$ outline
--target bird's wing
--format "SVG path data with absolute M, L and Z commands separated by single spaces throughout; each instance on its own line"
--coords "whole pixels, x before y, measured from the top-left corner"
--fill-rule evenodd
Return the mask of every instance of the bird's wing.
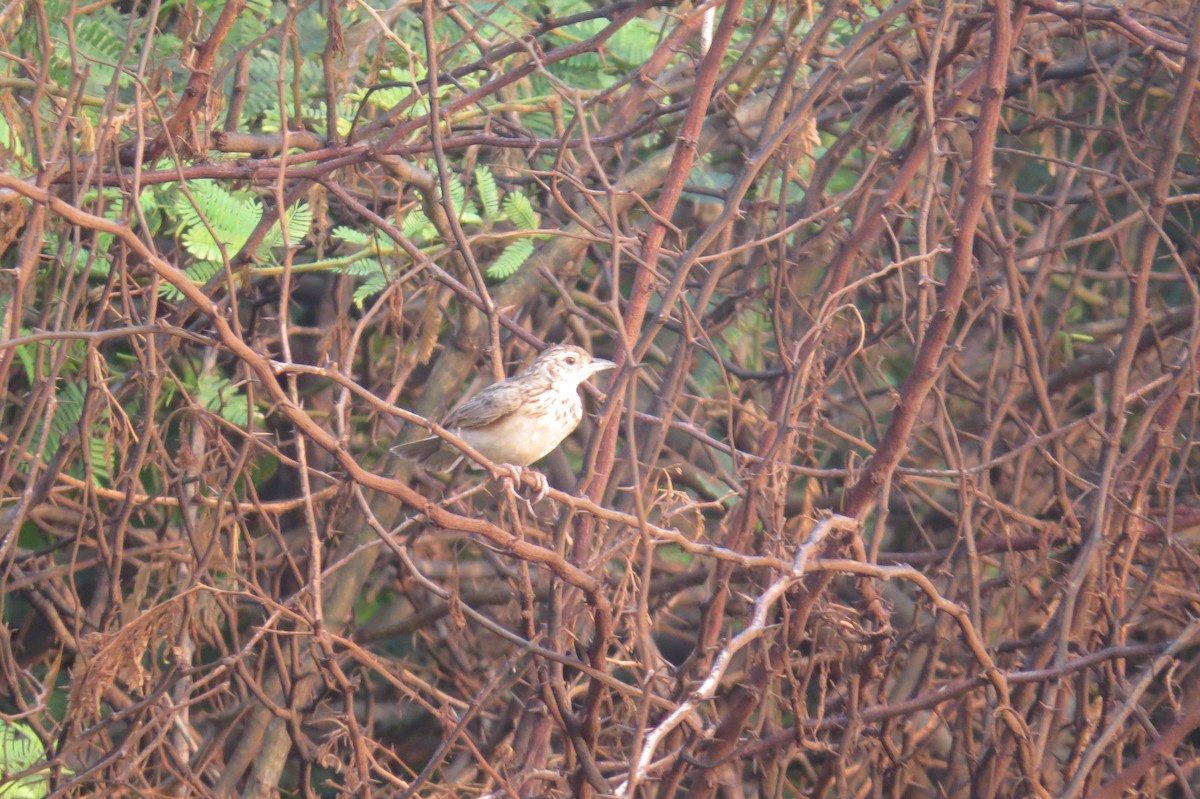
M 419 439 L 394 446 L 389 450 L 396 455 L 411 460 L 422 462 L 437 452 L 443 442 L 440 438 L 433 436 Z
M 477 428 L 487 426 L 500 418 L 516 411 L 524 403 L 524 396 L 521 387 L 509 381 L 501 381 L 487 387 L 460 406 L 449 413 L 441 422 L 441 426 L 449 430 Z

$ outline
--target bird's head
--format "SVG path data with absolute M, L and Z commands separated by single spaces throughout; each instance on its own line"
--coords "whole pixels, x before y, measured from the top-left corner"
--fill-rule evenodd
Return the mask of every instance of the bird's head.
M 598 358 L 594 358 L 584 349 L 571 345 L 557 345 L 546 348 L 526 370 L 544 378 L 553 384 L 564 389 L 573 389 L 595 373 L 616 367 L 613 362 Z

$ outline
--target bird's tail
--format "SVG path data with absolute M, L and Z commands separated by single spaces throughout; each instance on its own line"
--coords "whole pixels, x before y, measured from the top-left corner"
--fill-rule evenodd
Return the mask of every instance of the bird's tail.
M 449 446 L 439 437 L 433 436 L 400 444 L 392 447 L 391 452 L 399 457 L 419 463 L 432 471 L 448 471 L 454 467 L 463 456 L 461 452 Z
M 393 446 L 390 451 L 395 455 L 408 460 L 423 462 L 439 450 L 443 442 L 440 438 L 434 436 L 415 440 Z

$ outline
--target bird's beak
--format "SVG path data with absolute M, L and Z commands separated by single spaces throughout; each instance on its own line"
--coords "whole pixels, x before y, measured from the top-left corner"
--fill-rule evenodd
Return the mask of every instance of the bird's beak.
M 594 358 L 589 366 L 590 374 L 595 374 L 599 372 L 614 368 L 617 366 L 614 362 L 603 359 Z

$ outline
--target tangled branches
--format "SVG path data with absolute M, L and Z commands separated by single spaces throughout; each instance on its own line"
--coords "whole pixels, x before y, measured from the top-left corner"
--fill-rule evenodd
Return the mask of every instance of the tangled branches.
M 65 8 L 31 0 L 1 10 L 0 160 L 0 555 L 5 627 L 0 639 L 0 779 L 38 795 L 521 797 L 1195 796 L 1200 715 L 1196 453 L 1200 247 L 1190 224 L 1200 180 L 1200 10 L 1168 1 L 1128 8 L 1034 0 L 986 4 L 709 2 L 365 4 Z M 456 403 L 562 340 L 619 363 L 585 398 L 585 423 L 540 465 L 553 489 L 533 506 L 503 488 L 500 463 L 434 475 L 390 456 L 392 443 L 428 433 Z

